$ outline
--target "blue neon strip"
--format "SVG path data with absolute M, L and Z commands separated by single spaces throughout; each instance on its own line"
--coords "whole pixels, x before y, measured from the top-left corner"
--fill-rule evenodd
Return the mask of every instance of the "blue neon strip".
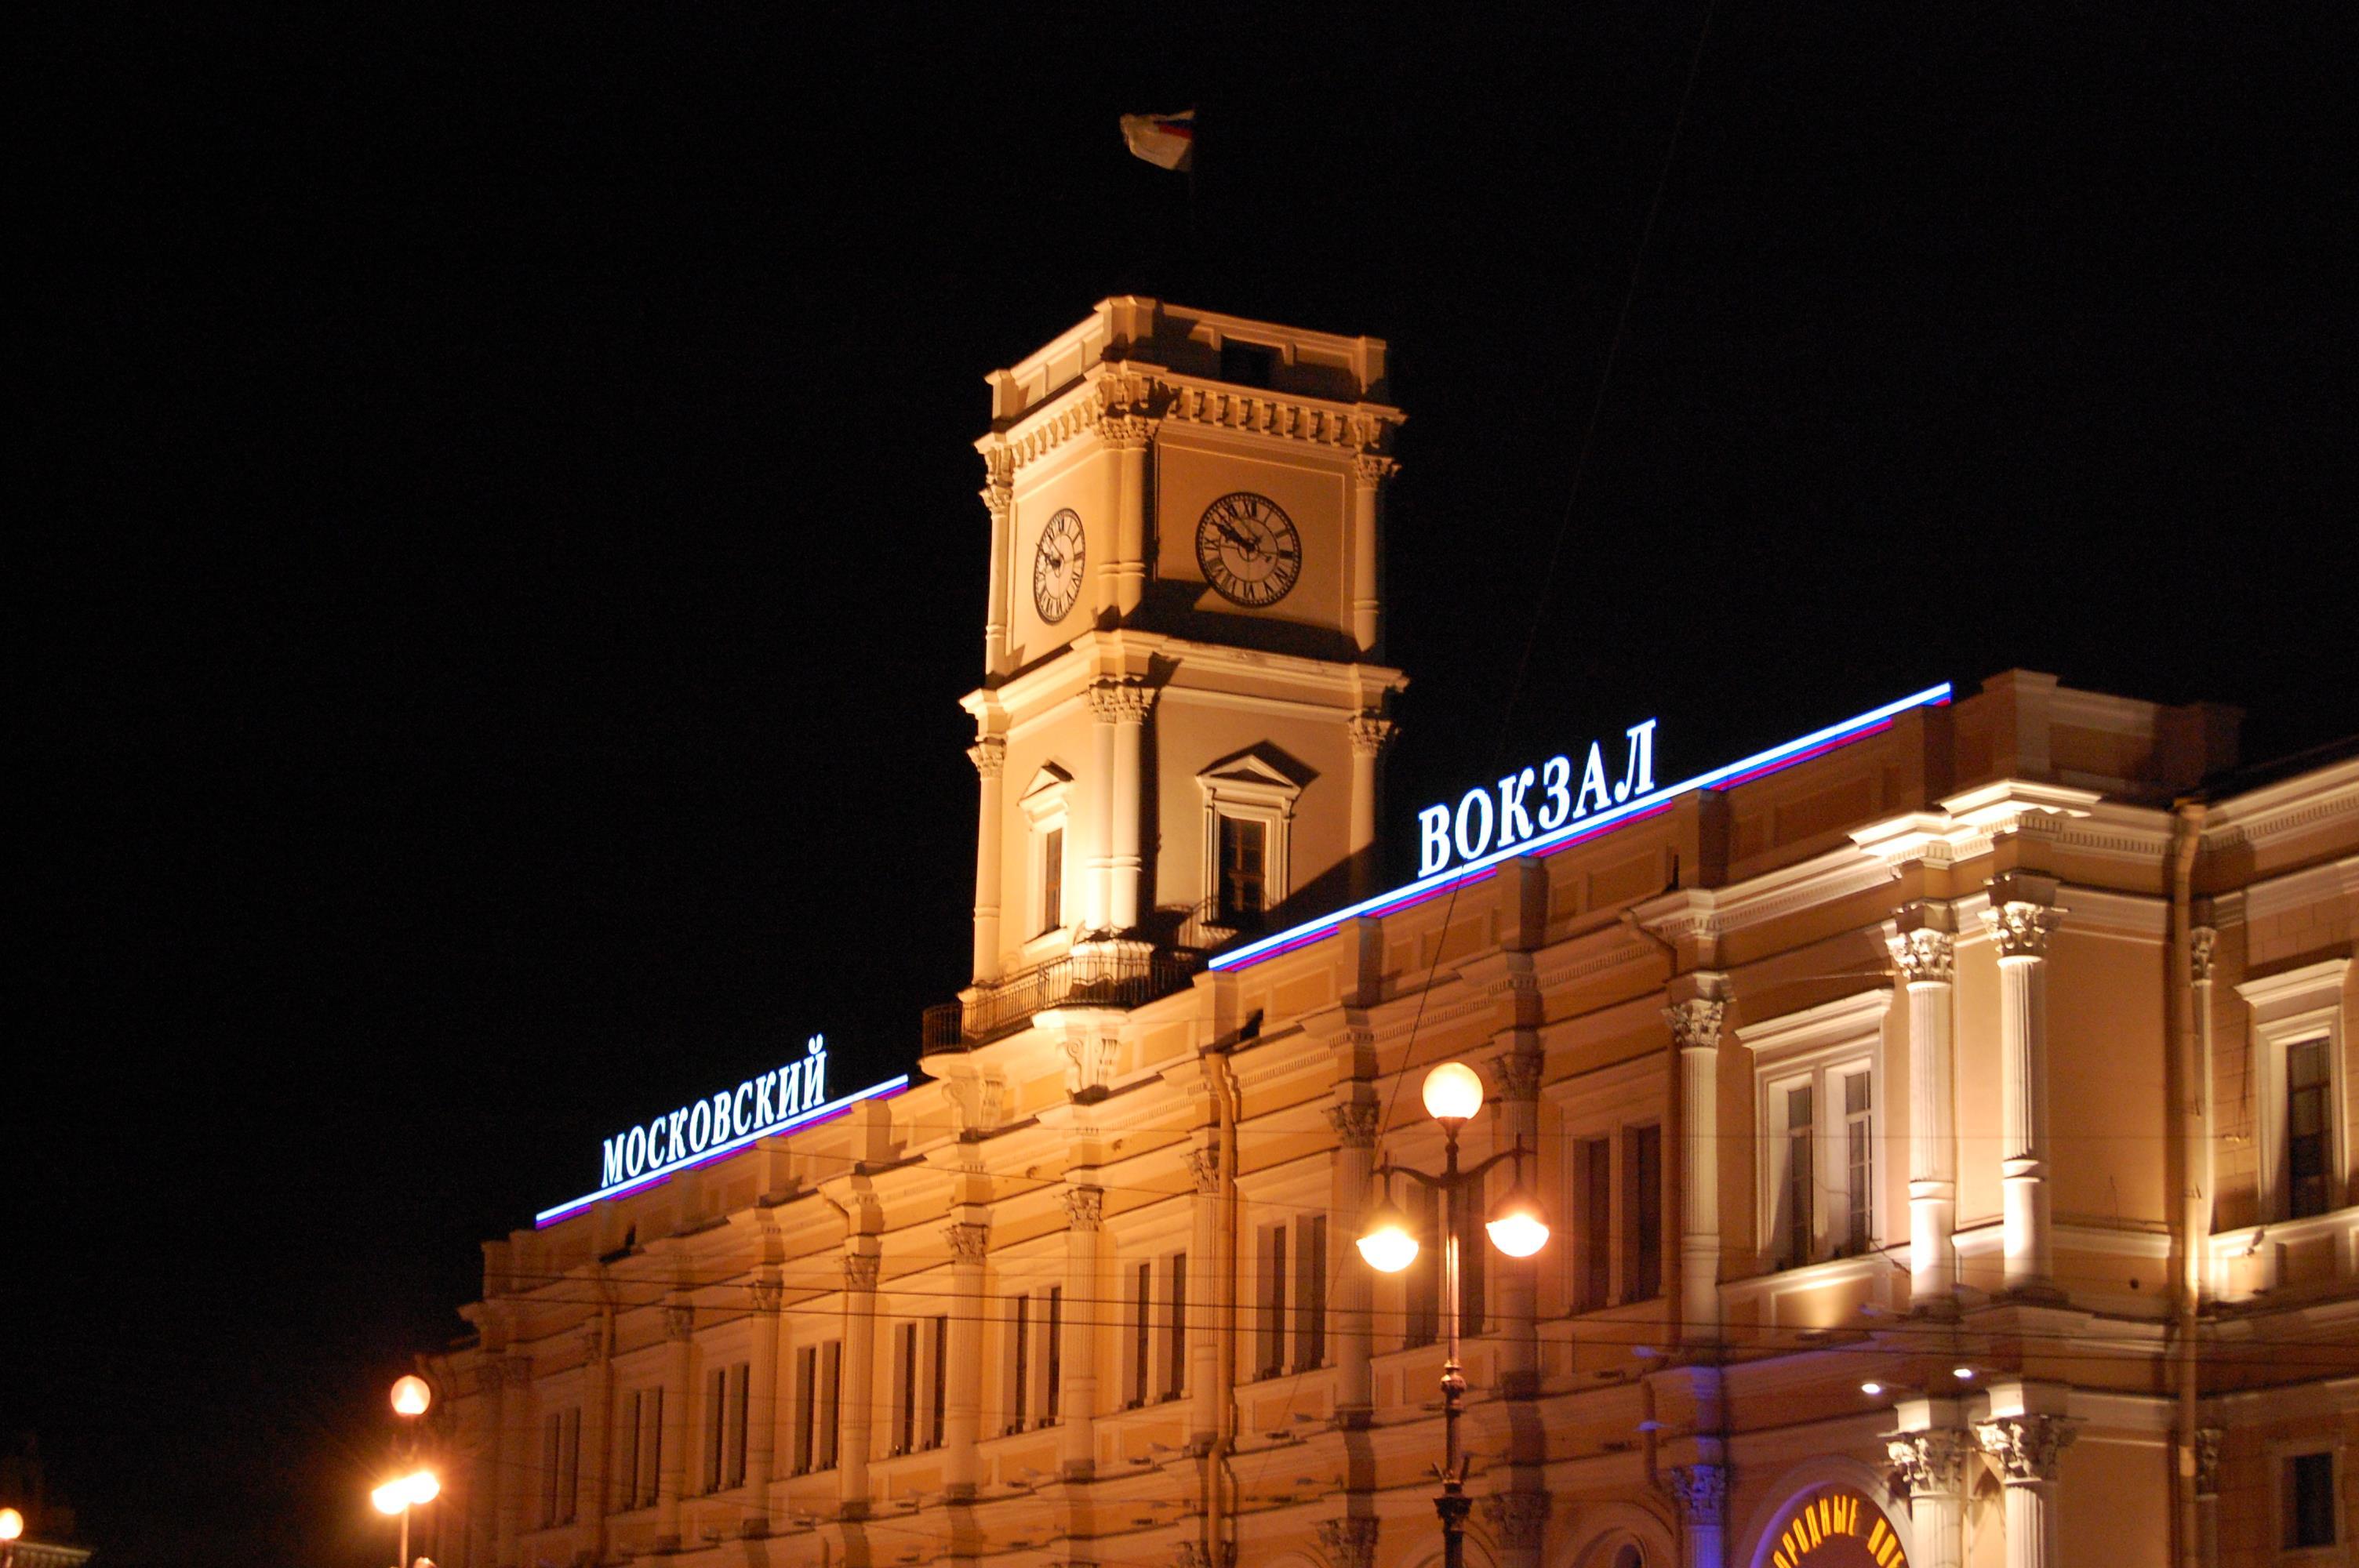
M 1543 855 L 1643 816 L 1650 816 L 1678 796 L 1732 782 L 1741 783 L 1886 726 L 1895 716 L 1915 708 L 1945 704 L 1951 698 L 1951 686 L 1944 682 L 1837 724 L 1528 838 L 1296 926 L 1215 957 L 1207 967 L 1217 971 L 1237 969 L 1316 941 L 1353 918 L 1395 912 L 1445 891 L 1509 860 L 1530 855 Z
M 889 1096 L 908 1087 L 909 1076 L 902 1075 L 785 1119 L 770 1122 L 753 1131 L 693 1154 L 690 1158 L 659 1168 L 535 1215 L 536 1228 L 541 1228 L 597 1201 L 627 1194 L 706 1162 L 766 1138 L 821 1122 L 864 1100 Z

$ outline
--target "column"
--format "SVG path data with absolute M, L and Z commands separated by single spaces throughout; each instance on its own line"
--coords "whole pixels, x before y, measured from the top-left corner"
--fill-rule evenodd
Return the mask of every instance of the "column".
M 858 1518 L 865 1511 L 868 1500 L 867 1465 L 871 1453 L 875 1402 L 874 1398 L 875 1300 L 880 1267 L 877 1237 L 863 1234 L 849 1238 L 843 1260 L 844 1282 L 843 1351 L 838 1390 L 840 1408 L 839 1497 L 842 1517 Z
M 2049 1141 L 2046 1061 L 2045 970 L 2048 936 L 2055 923 L 2055 911 L 2026 901 L 1999 903 L 1983 915 L 1997 945 L 2001 981 L 2002 1145 L 2004 1283 L 2011 1293 L 2054 1296 L 2049 1195 L 2045 1179 Z
M 608 1476 L 613 1448 L 612 1416 L 612 1316 L 609 1309 L 601 1308 L 580 1330 L 583 1356 L 584 1383 L 578 1448 L 579 1463 L 575 1518 L 592 1523 L 596 1548 L 594 1560 L 604 1562 L 605 1519 L 611 1506 L 612 1494 Z
M 493 1390 L 497 1473 L 494 1480 L 493 1520 L 495 1550 L 499 1562 L 514 1561 L 516 1538 L 538 1466 L 532 1451 L 528 1428 L 533 1368 L 529 1356 L 513 1352 L 500 1355 L 488 1363 Z
M 1371 1369 L 1372 1340 L 1373 1271 L 1358 1257 L 1356 1247 L 1372 1189 L 1381 1108 L 1372 1100 L 1353 1098 L 1331 1107 L 1326 1114 L 1339 1141 L 1332 1164 L 1331 1209 L 1335 1218 L 1328 1247 L 1344 1260 L 1334 1280 L 1334 1314 L 1337 1415 L 1355 1423 L 1365 1422 L 1374 1405 Z M 1343 1092 L 1365 1092 L 1366 1086 L 1355 1082 Z
M 1005 826 L 1003 816 L 1003 777 L 1006 741 L 1000 736 L 982 736 L 967 752 L 980 776 L 973 947 L 973 978 L 977 985 L 996 979 L 1001 972 L 1000 902 L 1003 895 L 1002 871 Z
M 1976 1423 L 1975 1433 L 1983 1451 L 1996 1461 L 2004 1485 L 2006 1568 L 2060 1568 L 2055 1493 L 2061 1453 L 2074 1436 L 2071 1423 L 2053 1415 L 2024 1414 Z
M 1719 1040 L 1726 1003 L 1714 996 L 1697 996 L 1666 1008 L 1678 1054 L 1678 1092 L 1680 1115 L 1680 1332 L 1684 1343 L 1708 1343 L 1718 1338 L 1718 1286 L 1721 1243 L 1718 1223 L 1718 1167 L 1717 1106 Z
M 1374 712 L 1362 712 L 1350 720 L 1350 740 L 1353 758 L 1348 845 L 1351 896 L 1356 901 L 1376 892 L 1376 822 L 1380 759 L 1397 730 L 1396 723 Z
M 1499 1550 L 1498 1568 L 1539 1568 L 1550 1501 L 1548 1492 L 1538 1490 L 1512 1490 L 1490 1494 L 1479 1500 L 1482 1512 Z
M 1381 485 L 1399 466 L 1394 460 L 1368 450 L 1354 457 L 1352 550 L 1352 604 L 1354 641 L 1363 655 L 1375 654 L 1381 636 L 1379 586 L 1379 500 Z
M 1009 578 L 1011 567 L 1012 455 L 1003 451 L 985 454 L 990 481 L 979 492 L 990 514 L 991 538 L 984 641 L 984 668 L 991 676 L 1006 676 L 1012 668 L 1008 648 L 1009 610 Z
M 747 1484 L 751 1500 L 748 1534 L 768 1533 L 770 1487 L 775 1476 L 777 1431 L 781 1406 L 778 1398 L 783 1292 L 781 1281 L 771 1271 L 755 1280 L 750 1290 L 756 1316 L 749 1374 L 746 1444 Z
M 1094 1473 L 1094 1422 L 1100 1408 L 1097 1367 L 1101 1318 L 1109 1315 L 1103 1304 L 1114 1299 L 1102 1268 L 1103 1188 L 1092 1184 L 1068 1184 L 1063 1195 L 1068 1220 L 1060 1352 L 1062 1388 L 1059 1394 L 1060 1474 L 1067 1480 L 1088 1480 Z
M 1092 736 L 1093 758 L 1088 786 L 1092 820 L 1088 826 L 1081 901 L 1083 929 L 1094 935 L 1109 927 L 1109 869 L 1113 853 L 1114 820 L 1117 808 L 1115 783 L 1119 682 L 1100 679 L 1092 683 L 1087 695 L 1093 719 Z
M 1538 1256 L 1519 1260 L 1498 1255 L 1495 1260 L 1506 1346 L 1500 1365 L 1502 1394 L 1510 1398 L 1531 1398 L 1538 1393 L 1539 1369 L 1537 1322 Z M 1492 1066 L 1500 1099 L 1495 1148 L 1512 1148 L 1518 1141 L 1528 1152 L 1522 1164 L 1510 1170 L 1509 1180 L 1522 1179 L 1538 1194 L 1538 1093 L 1543 1068 L 1543 1056 L 1534 1038 L 1495 1060 Z
M 1212 1319 L 1218 1292 L 1212 1281 L 1220 1267 L 1218 1199 L 1221 1155 L 1217 1140 L 1210 1140 L 1184 1155 L 1196 1188 L 1190 1253 L 1188 1346 L 1193 1433 L 1202 1439 L 1218 1433 L 1222 1425 L 1216 1362 L 1223 1336 Z
M 2214 1221 L 2215 1185 L 2214 1150 L 2211 1133 L 2214 1121 L 2212 1000 L 2217 930 L 2206 925 L 2192 928 L 2190 952 L 2193 1020 L 2196 1047 L 2196 1082 L 2190 1088 L 2196 1147 L 2188 1177 L 2197 1187 L 2197 1199 L 2190 1206 L 2191 1231 L 2198 1239 L 2193 1250 L 2194 1281 L 2199 1294 L 2209 1279 L 2209 1238 Z
M 1674 1466 L 1669 1473 L 1672 1489 L 1680 1508 L 1680 1568 L 1723 1568 L 1725 1547 L 1726 1468 L 1718 1463 Z
M 962 1217 L 945 1228 L 951 1253 L 951 1299 L 950 1305 L 949 1348 L 944 1417 L 944 1481 L 954 1500 L 972 1499 L 980 1470 L 976 1450 L 981 1411 L 984 1271 L 990 1227 L 981 1217 L 989 1212 L 981 1206 L 964 1205 L 954 1211 Z
M 693 1390 L 692 1365 L 694 1313 L 691 1305 L 671 1304 L 664 1308 L 664 1325 L 669 1345 L 663 1388 L 658 1476 L 658 1549 L 676 1549 L 681 1539 L 681 1502 L 685 1490 L 688 1435 L 691 1430 L 689 1409 Z
M 1090 691 L 1102 784 L 1104 891 L 1101 916 L 1093 921 L 1093 928 L 1105 927 L 1123 935 L 1139 925 L 1142 876 L 1141 825 L 1144 725 L 1155 699 L 1154 688 L 1136 681 L 1093 682 Z
M 1112 607 L 1125 622 L 1142 601 L 1146 577 L 1146 454 L 1153 422 L 1144 416 L 1114 415 L 1111 410 L 1099 420 L 1100 435 L 1113 453 L 1114 493 L 1110 515 L 1115 520 L 1110 568 Z
M 1948 911 L 1930 905 L 1923 913 L 1942 926 L 1926 925 L 1891 936 L 1888 946 L 1908 994 L 1910 1049 L 1910 1117 L 1908 1128 L 1910 1227 L 1910 1293 L 1912 1308 L 1921 1312 L 1954 1312 L 1957 1277 L 1954 1240 L 1956 1153 L 1953 1122 L 1952 1015 L 1954 936 L 1947 927 Z
M 2196 1481 L 2199 1568 L 2218 1568 L 2220 1561 L 2218 1526 L 2218 1476 L 2224 1430 L 2220 1428 L 2203 1428 L 2198 1430 L 2196 1448 Z
M 1900 1433 L 1887 1440 L 1888 1454 L 1909 1492 L 1912 1538 L 1908 1559 L 1911 1568 L 1961 1568 L 1963 1552 L 1966 1463 L 1975 1444 L 1962 1430 L 1936 1430 Z

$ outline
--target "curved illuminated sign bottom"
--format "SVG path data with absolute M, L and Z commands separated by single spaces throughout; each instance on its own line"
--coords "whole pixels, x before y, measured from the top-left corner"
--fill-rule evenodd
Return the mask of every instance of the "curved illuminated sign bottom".
M 1807 1493 L 1782 1514 L 1769 1539 L 1767 1561 L 1774 1568 L 1908 1568 L 1906 1545 L 1875 1501 L 1849 1487 L 1830 1485 Z

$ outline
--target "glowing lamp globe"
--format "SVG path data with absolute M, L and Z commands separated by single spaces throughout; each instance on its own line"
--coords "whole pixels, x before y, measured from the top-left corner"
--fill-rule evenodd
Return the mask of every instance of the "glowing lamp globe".
M 1549 1242 L 1550 1231 L 1537 1203 L 1520 1183 L 1495 1206 L 1486 1222 L 1486 1229 L 1494 1246 L 1506 1255 L 1517 1259 L 1531 1257 Z
M 0 1541 L 14 1541 L 24 1535 L 25 1522 L 20 1512 L 13 1508 L 0 1508 Z
M 414 1417 L 424 1414 L 431 1403 L 431 1388 L 423 1379 L 414 1375 L 405 1375 L 393 1384 L 391 1393 L 392 1409 L 403 1417 Z
M 422 1504 L 432 1501 L 440 1493 L 440 1480 L 431 1471 L 420 1470 L 407 1477 L 405 1483 L 408 1499 L 411 1504 Z
M 1418 1255 L 1420 1247 L 1404 1214 L 1389 1202 L 1382 1204 L 1370 1213 L 1363 1234 L 1356 1243 L 1365 1261 L 1379 1272 L 1397 1273 L 1408 1267 Z
M 371 1503 L 381 1513 L 391 1515 L 401 1513 L 409 1504 L 407 1478 L 383 1484 L 371 1492 Z
M 1439 1065 L 1427 1075 L 1422 1087 L 1422 1100 L 1430 1115 L 1442 1121 L 1465 1121 L 1473 1119 L 1480 1110 L 1484 1098 L 1484 1085 L 1478 1074 L 1462 1063 L 1451 1062 Z

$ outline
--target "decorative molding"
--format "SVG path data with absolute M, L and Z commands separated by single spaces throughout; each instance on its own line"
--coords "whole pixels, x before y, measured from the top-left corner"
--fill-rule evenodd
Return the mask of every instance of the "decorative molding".
M 1182 1156 L 1199 1192 L 1208 1195 L 1218 1190 L 1221 1165 L 1220 1145 L 1215 1141 L 1202 1147 L 1189 1151 Z
M 1120 1043 L 1119 1033 L 1113 1029 L 1095 1029 L 1083 1024 L 1061 1042 L 1061 1048 L 1068 1060 L 1066 1081 L 1069 1096 L 1109 1087 L 1114 1075 Z
M 1349 719 L 1348 727 L 1351 747 L 1355 757 L 1373 757 L 1380 755 L 1397 735 L 1398 726 L 1395 721 L 1372 711 L 1363 711 Z
M 1004 770 L 1006 749 L 1006 738 L 998 736 L 984 736 L 967 748 L 967 754 L 982 778 L 995 779 L 1001 777 Z
M 1142 450 L 1147 447 L 1159 421 L 1142 415 L 1114 414 L 1110 411 L 1102 415 L 1096 426 L 1101 438 L 1108 447 L 1117 450 Z
M 1102 679 L 1092 683 L 1087 693 L 1093 715 L 1100 721 L 1136 724 L 1143 723 L 1151 710 L 1156 697 L 1156 688 L 1143 681 Z
M 1724 1000 L 1698 996 L 1666 1007 L 1662 1013 L 1669 1023 L 1679 1049 L 1717 1049 L 1726 1006 Z
M 1513 1051 L 1494 1058 L 1491 1064 L 1500 1097 L 1506 1100 L 1530 1101 L 1537 1098 L 1544 1068 L 1543 1054 L 1535 1049 Z
M 1909 985 L 1952 984 L 1954 977 L 1954 935 L 1949 932 L 1922 927 L 1889 936 L 1886 941 L 1901 980 Z
M 1363 451 L 1353 458 L 1353 474 L 1356 484 L 1364 488 L 1377 486 L 1398 471 L 1399 464 L 1396 460 L 1376 453 Z
M 1962 1490 L 1967 1459 L 1976 1451 L 1976 1444 L 1966 1432 L 1954 1430 L 1933 1430 L 1897 1434 L 1887 1440 L 1887 1452 L 1908 1491 L 1913 1495 L 1951 1495 Z
M 1478 1506 L 1499 1545 L 1508 1551 L 1536 1549 L 1542 1544 L 1550 1507 L 1550 1495 L 1542 1491 L 1507 1491 L 1490 1494 L 1479 1498 Z
M 510 1388 L 527 1388 L 533 1380 L 533 1364 L 530 1356 L 518 1353 L 510 1353 L 496 1358 L 497 1375 L 502 1383 Z
M 2196 1489 L 2198 1496 L 2216 1496 L 2218 1492 L 2219 1471 L 2225 1434 L 2224 1428 L 2204 1427 L 2197 1430 L 2195 1445 Z
M 1347 1517 L 1322 1520 L 1316 1526 L 1316 1533 L 1321 1551 L 1333 1568 L 1375 1568 L 1378 1521 L 1373 1518 Z
M 1724 1524 L 1726 1504 L 1727 1473 L 1724 1465 L 1708 1464 L 1674 1466 L 1669 1471 L 1670 1490 L 1681 1508 L 1687 1521 L 1693 1526 L 1715 1527 Z
M 1266 393 L 1258 394 L 1215 383 L 1196 384 L 1101 363 L 1080 395 L 1067 395 L 1029 413 L 1008 431 L 984 438 L 976 444 L 993 475 L 1009 475 L 1092 431 L 1110 445 L 1122 446 L 1152 434 L 1158 424 L 1171 422 L 1264 436 L 1349 451 L 1354 458 L 1381 460 L 1402 417 L 1398 415 L 1329 406 Z
M 2076 1423 L 2050 1415 L 2019 1415 L 1975 1423 L 1974 1431 L 1982 1451 L 1995 1459 L 2006 1485 L 2053 1483 L 2059 1478 L 2060 1452 L 2073 1441 Z
M 1093 1233 L 1102 1229 L 1103 1212 L 1103 1190 L 1098 1186 L 1076 1184 L 1065 1187 L 1062 1200 L 1068 1217 L 1069 1227 L 1074 1231 Z
M 674 1304 L 664 1307 L 664 1329 L 666 1337 L 678 1342 L 691 1338 L 694 1327 L 694 1308 L 690 1304 Z
M 754 1308 L 756 1312 L 766 1314 L 776 1314 L 783 1305 L 783 1286 L 779 1278 L 772 1275 L 756 1278 L 749 1286 Z
M 844 1289 L 852 1292 L 872 1292 L 877 1288 L 881 1260 L 878 1255 L 848 1251 L 843 1258 Z
M 2049 936 L 2058 924 L 2059 912 L 2049 906 L 2018 901 L 1995 903 L 1980 916 L 1995 942 L 2000 958 L 2045 958 Z
M 995 526 L 1004 523 L 1013 506 L 1013 487 L 1004 482 L 992 482 L 984 487 L 977 492 L 991 514 Z
M 1381 1108 L 1373 1102 L 1354 1101 L 1327 1108 L 1326 1117 L 1344 1148 L 1373 1149 L 1377 1140 L 1381 1119 Z
M 955 1263 L 981 1265 L 988 1254 L 990 1227 L 986 1225 L 966 1222 L 955 1222 L 946 1227 L 943 1233 Z
M 2212 982 L 2217 930 L 2210 925 L 2199 925 L 2191 929 L 2191 980 L 2195 983 L 2207 985 Z

